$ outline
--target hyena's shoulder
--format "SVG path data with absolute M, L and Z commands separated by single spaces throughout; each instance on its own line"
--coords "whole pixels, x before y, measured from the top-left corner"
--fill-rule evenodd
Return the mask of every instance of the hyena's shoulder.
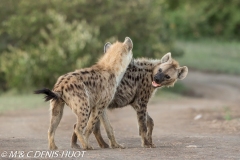
M 119 87 L 122 88 L 120 87 L 127 88 L 134 88 L 134 87 L 139 85 L 139 83 L 142 83 L 147 76 L 151 71 L 146 68 L 136 65 L 133 65 L 129 66 L 125 73 L 124 77 L 123 78 Z
M 146 94 L 150 94 L 150 90 L 152 89 L 151 84 L 151 75 L 152 71 L 148 68 L 137 64 L 132 65 L 131 63 L 128 68 L 120 84 L 117 89 L 117 91 L 114 98 L 112 102 L 109 106 L 109 108 L 118 108 L 123 107 L 134 102 L 137 99 L 142 97 L 140 96 L 148 97 L 143 95 Z

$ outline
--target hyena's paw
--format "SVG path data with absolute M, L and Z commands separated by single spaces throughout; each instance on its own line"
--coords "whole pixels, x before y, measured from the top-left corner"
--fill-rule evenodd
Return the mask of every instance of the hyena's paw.
M 85 150 L 93 150 L 94 148 L 90 145 L 89 144 L 87 145 L 82 146 L 82 149 Z
M 112 149 L 117 148 L 125 149 L 125 147 L 124 146 L 117 143 L 113 143 L 115 144 L 111 144 L 111 147 Z
M 155 144 L 152 143 L 151 146 L 151 148 L 156 148 Z
M 71 147 L 75 149 L 81 149 L 81 148 L 78 144 L 74 143 L 76 144 L 71 144 Z
M 151 148 L 156 148 L 155 144 L 152 143 L 152 138 L 147 138 L 147 139 L 151 146 Z
M 152 147 L 151 144 L 142 144 L 142 147 L 147 148 L 151 148 Z
M 94 148 L 90 145 L 88 145 L 86 149 L 87 150 L 93 150 Z
M 91 146 L 89 146 L 88 145 L 87 150 L 93 150 L 95 149 Z
M 99 146 L 102 148 L 109 148 L 109 145 L 106 143 L 99 143 Z
M 59 148 L 55 145 L 51 145 L 50 147 L 49 145 L 49 149 L 52 150 L 57 150 Z
M 142 143 L 142 147 L 147 148 L 151 148 L 153 146 L 146 140 Z

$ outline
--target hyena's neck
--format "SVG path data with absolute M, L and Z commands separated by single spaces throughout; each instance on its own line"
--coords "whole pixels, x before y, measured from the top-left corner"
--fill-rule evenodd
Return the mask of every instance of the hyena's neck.
M 147 69 L 152 70 L 156 65 L 161 64 L 161 60 L 155 59 L 140 58 L 138 59 L 134 59 L 134 65 L 142 67 L 145 69 Z
M 123 61 L 124 62 L 120 63 L 118 67 L 116 67 L 112 68 L 112 70 L 116 78 L 116 80 L 117 86 L 118 86 L 124 75 L 127 69 L 128 64 L 127 63 Z
M 115 78 L 116 78 L 117 84 L 119 84 L 132 58 L 132 54 L 131 51 L 129 51 L 127 46 L 119 43 L 115 43 L 114 46 L 111 47 L 109 51 L 105 53 L 103 57 L 98 61 L 97 65 L 104 70 L 110 73 L 110 74 L 114 74 Z
M 126 61 L 122 60 L 119 60 L 119 59 L 114 62 L 116 63 L 98 63 L 97 66 L 103 70 L 108 72 L 109 74 L 114 75 L 117 85 L 118 86 L 120 82 L 123 77 L 123 76 L 126 71 L 128 64 Z

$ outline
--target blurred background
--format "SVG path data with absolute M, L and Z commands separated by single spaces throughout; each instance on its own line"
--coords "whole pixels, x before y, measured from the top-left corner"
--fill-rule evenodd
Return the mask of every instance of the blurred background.
M 21 106 L 13 104 L 23 102 L 26 108 L 36 106 L 36 100 L 35 96 L 31 94 L 34 89 L 45 87 L 52 88 L 58 77 L 67 72 L 94 64 L 103 53 L 103 46 L 107 42 L 123 41 L 126 36 L 131 37 L 134 43 L 134 58 L 140 57 L 161 58 L 164 53 L 171 52 L 173 57 L 182 64 L 190 67 L 189 78 L 182 82 L 177 83 L 173 88 L 161 90 L 163 95 L 171 93 L 187 96 L 203 97 L 206 93 L 198 93 L 202 86 L 196 88 L 197 76 L 201 79 L 205 76 L 212 75 L 218 73 L 223 74 L 227 77 L 240 74 L 240 1 L 236 0 L 220 0 L 212 1 L 204 0 L 196 2 L 191 0 L 133 0 L 129 1 L 125 0 L 117 1 L 105 0 L 73 0 L 69 1 L 61 0 L 43 0 L 39 1 L 25 0 L 1 0 L 0 5 L 0 98 L 1 102 L 0 110 L 4 111 Z M 202 73 L 208 73 L 207 75 L 199 76 Z M 191 73 L 197 74 L 191 78 Z M 221 84 L 218 86 L 225 86 L 225 84 Z M 12 102 L 12 108 L 9 102 Z

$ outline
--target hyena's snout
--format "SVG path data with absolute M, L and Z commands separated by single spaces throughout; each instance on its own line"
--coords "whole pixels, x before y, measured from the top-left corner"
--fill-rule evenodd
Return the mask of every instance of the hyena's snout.
M 165 80 L 165 76 L 164 73 L 159 73 L 154 76 L 154 81 L 159 84 L 160 84 Z

